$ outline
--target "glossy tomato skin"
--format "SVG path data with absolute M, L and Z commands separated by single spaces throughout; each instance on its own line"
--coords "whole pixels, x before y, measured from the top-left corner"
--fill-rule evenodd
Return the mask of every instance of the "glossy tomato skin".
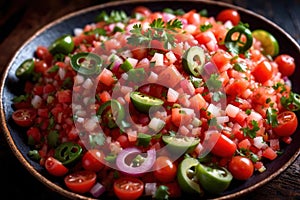
M 133 12 L 135 13 L 139 13 L 145 16 L 148 16 L 152 13 L 151 10 L 146 7 L 142 6 L 139 6 L 135 8 Z
M 24 127 L 28 127 L 32 125 L 33 125 L 35 119 L 37 115 L 35 110 L 34 109 L 22 108 L 23 109 L 19 109 L 13 112 L 12 117 L 15 123 L 20 126 Z
M 297 117 L 295 113 L 291 111 L 285 111 L 281 113 L 277 116 L 278 124 L 279 122 L 278 126 L 273 129 L 275 133 L 279 136 L 281 136 L 285 137 L 290 136 L 296 131 L 298 124 L 298 122 Z
M 62 176 L 66 174 L 69 170 L 59 161 L 53 157 L 48 157 L 45 162 L 45 167 L 48 172 L 49 173 L 54 176 Z
M 217 15 L 217 18 L 216 16 L 217 21 L 220 21 L 224 23 L 229 20 L 234 24 L 232 25 L 238 25 L 238 24 L 240 21 L 240 16 L 238 12 L 239 11 L 237 11 L 233 9 L 226 9 L 222 11 Z
M 65 184 L 71 191 L 82 194 L 87 192 L 93 187 L 96 182 L 96 177 L 97 177 L 95 172 L 84 170 L 80 171 L 73 172 L 72 174 L 67 175 L 64 179 Z
M 169 157 L 165 156 L 161 156 L 157 158 L 154 164 L 154 175 L 158 181 L 165 183 L 173 181 L 175 179 L 177 172 L 177 167 L 172 161 Z
M 252 72 L 252 74 L 255 78 L 255 80 L 261 83 L 263 83 L 270 79 L 271 78 L 273 73 L 272 71 L 272 67 L 269 61 L 264 60 L 264 61 L 259 62 Z
M 236 156 L 232 158 L 228 165 L 228 169 L 231 173 L 234 178 L 240 180 L 246 180 L 250 178 L 253 174 L 254 170 L 254 166 L 251 160 L 245 157 L 240 156 Z
M 279 71 L 281 72 L 282 76 L 289 76 L 293 74 L 295 70 L 295 63 L 294 58 L 289 55 L 285 54 L 280 54 L 282 55 L 277 56 L 274 61 L 277 63 Z
M 100 171 L 104 166 L 104 153 L 100 150 L 96 149 L 93 149 L 89 150 L 83 155 L 82 160 L 82 165 L 84 169 L 96 172 Z
M 115 195 L 121 200 L 132 200 L 137 199 L 142 196 L 144 189 L 144 183 L 139 179 L 132 177 L 121 177 L 115 181 L 113 187 Z
M 211 151 L 214 154 L 221 157 L 231 157 L 235 152 L 237 148 L 237 145 L 231 140 L 226 136 L 220 133 L 216 133 L 218 134 L 213 134 L 211 139 L 212 143 L 214 141 L 216 141 Z M 224 150 L 225 149 L 227 150 Z

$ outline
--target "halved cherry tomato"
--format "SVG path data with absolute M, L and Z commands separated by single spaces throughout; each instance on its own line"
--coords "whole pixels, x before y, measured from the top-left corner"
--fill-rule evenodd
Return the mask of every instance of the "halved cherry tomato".
M 175 179 L 177 172 L 177 167 L 172 161 L 169 157 L 165 156 L 161 156 L 157 158 L 154 164 L 154 174 L 157 180 L 158 180 L 165 183 L 173 181 Z
M 277 56 L 274 61 L 278 64 L 278 68 L 282 75 L 283 76 L 289 76 L 293 74 L 295 70 L 295 65 L 294 58 L 289 55 L 285 54 L 284 54 Z
M 121 200 L 132 200 L 137 199 L 141 196 L 142 196 L 144 189 L 144 183 L 140 180 L 136 178 L 132 177 L 124 177 L 117 179 L 114 183 L 114 187 L 113 185 L 115 195 Z
M 281 113 L 277 116 L 278 124 L 278 126 L 273 129 L 275 133 L 279 136 L 289 136 L 293 134 L 296 130 L 298 125 L 298 122 L 297 117 L 295 113 L 291 111 L 285 111 Z
M 82 171 L 77 171 L 71 174 L 67 175 L 64 179 L 65 185 L 72 191 L 78 193 L 82 193 L 80 194 L 87 192 L 93 187 L 96 182 L 96 173 L 91 171 L 84 170 Z
M 15 123 L 20 126 L 24 127 L 28 127 L 32 125 L 33 125 L 35 119 L 37 115 L 35 110 L 34 109 L 22 108 L 23 109 L 19 109 L 13 112 L 12 117 Z
M 236 156 L 232 158 L 228 165 L 228 170 L 232 173 L 233 177 L 239 180 L 246 180 L 250 178 L 253 174 L 254 168 L 254 166 L 251 160 L 245 157 L 240 156 Z
M 222 11 L 217 15 L 217 18 L 216 16 L 217 21 L 220 21 L 224 23 L 229 20 L 230 21 L 234 24 L 232 25 L 238 25 L 240 21 L 240 16 L 238 12 L 239 11 L 237 11 L 233 9 L 226 9 Z
M 67 168 L 59 161 L 53 157 L 48 157 L 45 162 L 45 167 L 48 172 L 52 175 L 55 176 L 61 176 L 65 175 L 68 171 L 68 168 Z
M 96 172 L 100 171 L 104 166 L 104 154 L 101 150 L 95 149 L 91 149 L 84 154 L 82 158 L 82 165 L 84 169 Z

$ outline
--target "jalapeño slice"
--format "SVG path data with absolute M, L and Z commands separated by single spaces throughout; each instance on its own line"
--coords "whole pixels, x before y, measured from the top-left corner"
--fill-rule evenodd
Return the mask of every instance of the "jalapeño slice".
M 64 164 L 65 165 L 71 165 L 75 163 L 81 156 L 83 151 L 81 146 L 79 144 L 71 142 L 67 142 L 60 144 L 55 150 L 54 157 Z
M 229 50 L 230 51 L 237 54 L 242 54 L 246 52 L 247 50 L 251 48 L 253 41 L 252 33 L 251 32 L 248 28 L 243 25 L 238 25 L 233 27 L 227 32 L 227 33 L 225 37 L 225 45 Z M 244 36 L 245 40 L 243 38 Z
M 179 169 L 177 173 L 177 177 L 180 188 L 184 191 L 188 193 L 196 193 L 203 194 L 203 190 L 202 189 L 198 183 L 196 176 L 196 170 L 195 172 L 196 167 L 199 163 L 199 161 L 197 159 L 193 158 L 185 158 L 179 165 Z
M 34 70 L 34 59 L 30 58 L 30 59 L 25 60 L 17 69 L 15 73 L 16 77 L 18 77 L 20 79 L 25 79 L 23 80 L 29 79 L 32 74 Z
M 206 191 L 212 194 L 218 194 L 222 192 L 228 188 L 231 182 L 233 177 L 232 175 L 226 168 L 217 166 L 206 166 L 200 163 L 198 164 L 196 168 L 196 175 L 200 184 L 203 188 Z
M 159 106 L 163 105 L 164 101 L 158 98 L 153 97 L 136 91 L 130 93 L 130 98 L 135 108 L 139 111 L 144 113 L 148 113 L 150 108 L 153 106 Z
M 74 70 L 81 74 L 86 75 L 91 75 L 98 74 L 100 73 L 103 61 L 97 54 L 86 52 L 81 52 L 76 54 L 71 57 L 71 65 Z
M 196 77 L 199 77 L 201 74 L 202 68 L 205 63 L 205 54 L 203 48 L 202 48 L 198 46 L 194 46 L 190 48 L 184 53 L 182 61 L 183 67 L 183 68 L 187 73 L 192 75 Z
M 73 39 L 71 35 L 67 34 L 56 39 L 48 48 L 49 52 L 53 55 L 58 54 L 62 54 L 66 55 L 72 52 L 74 48 L 75 45 Z
M 200 140 L 199 138 L 189 137 L 178 137 L 166 135 L 162 136 L 162 140 L 168 145 L 166 147 L 171 151 L 175 153 L 175 152 L 178 153 L 190 152 L 194 150 L 197 145 L 199 144 Z
M 111 128 L 115 128 L 119 125 L 120 126 L 122 126 L 122 120 L 124 119 L 125 115 L 125 111 L 124 107 L 120 104 L 120 102 L 114 99 L 110 99 L 112 100 L 107 101 L 100 106 L 97 112 L 97 115 L 100 116 L 103 123 L 104 124 L 108 127 Z

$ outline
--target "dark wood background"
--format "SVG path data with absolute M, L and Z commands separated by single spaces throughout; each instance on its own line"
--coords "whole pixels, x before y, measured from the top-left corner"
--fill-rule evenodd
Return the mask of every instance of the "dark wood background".
M 4 69 L 15 52 L 24 42 L 40 28 L 52 21 L 70 12 L 89 6 L 104 3 L 104 0 L 0 0 L 0 75 L 3 68 Z M 3 139 L 1 132 L 0 135 L 0 181 L 2 186 L 0 188 L 0 199 L 37 199 L 39 200 L 62 199 L 35 179 L 27 172 L 13 155 Z M 225 2 L 231 3 L 254 11 L 268 18 L 283 28 L 300 44 L 300 0 L 222 0 Z M 300 199 L 300 156 L 286 171 L 262 187 L 245 196 L 240 199 L 258 200 L 267 199 L 279 200 L 286 199 Z

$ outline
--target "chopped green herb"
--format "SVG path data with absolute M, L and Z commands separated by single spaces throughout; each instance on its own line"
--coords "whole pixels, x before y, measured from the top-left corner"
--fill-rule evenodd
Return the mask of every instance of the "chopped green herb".
M 168 187 L 164 185 L 160 185 L 155 192 L 155 193 L 153 197 L 154 199 L 159 200 L 165 200 L 169 199 L 169 194 L 168 189 L 169 189 Z
M 239 129 L 242 131 L 243 131 L 244 136 L 250 136 L 248 137 L 252 138 L 256 137 L 256 133 L 259 129 L 258 122 L 254 120 L 251 121 L 252 128 L 246 127 Z
M 246 72 L 247 68 L 246 64 L 244 63 L 238 62 L 233 65 L 233 69 L 239 72 Z
M 267 123 L 273 127 L 274 127 L 278 126 L 277 113 L 276 109 L 270 107 L 266 110 L 267 122 Z
M 14 97 L 12 100 L 14 103 L 19 103 L 25 101 L 27 101 L 29 97 L 29 94 L 25 94 L 27 95 L 22 95 Z
M 210 24 L 206 24 L 200 25 L 200 31 L 203 32 L 207 31 L 208 30 L 213 27 L 213 25 L 209 23 Z
M 182 9 L 180 9 L 174 10 L 170 8 L 167 8 L 163 9 L 163 12 L 175 15 L 179 16 L 177 15 L 181 16 L 185 14 L 185 11 Z
M 92 148 L 93 146 L 93 149 L 96 145 L 100 145 L 100 146 L 104 145 L 105 141 L 105 137 L 103 133 L 99 133 L 95 135 L 89 135 L 89 141 Z
M 206 82 L 206 86 L 210 89 L 208 90 L 213 90 L 211 91 L 215 90 L 220 89 L 222 85 L 222 83 L 219 79 L 218 81 L 219 75 L 220 74 L 214 73 L 213 74 L 212 73 L 210 77 Z
M 215 92 L 214 91 L 212 97 L 213 101 L 218 102 L 223 98 L 227 97 L 226 96 L 223 92 L 219 91 Z
M 116 11 L 114 10 L 109 13 L 111 14 L 107 14 L 105 11 L 103 11 L 96 17 L 95 21 L 98 22 L 103 21 L 109 24 L 114 23 L 120 22 L 124 22 L 128 21 L 128 17 L 126 13 L 123 11 Z

